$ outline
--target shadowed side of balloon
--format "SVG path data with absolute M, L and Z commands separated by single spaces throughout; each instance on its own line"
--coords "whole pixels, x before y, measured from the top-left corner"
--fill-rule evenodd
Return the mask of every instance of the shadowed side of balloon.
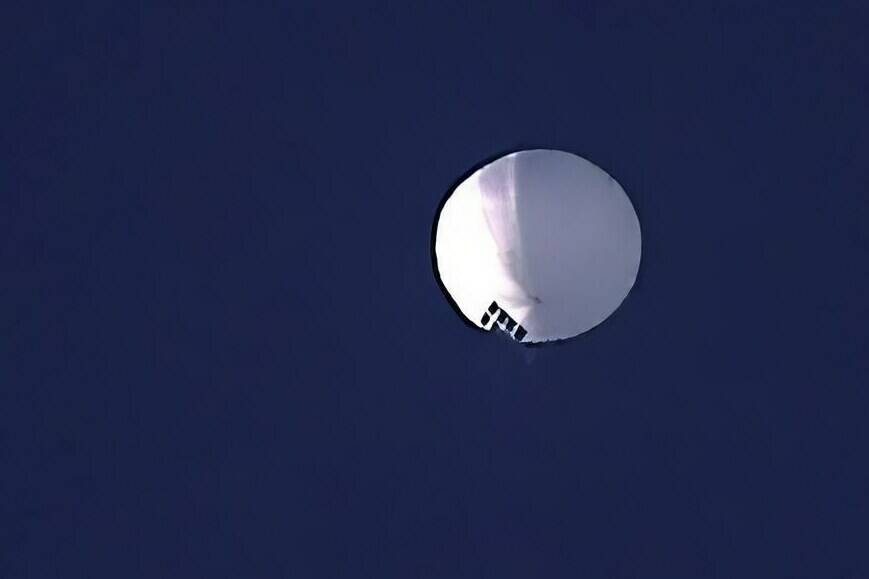
M 594 209 L 607 203 L 595 203 L 595 197 L 613 194 L 615 188 L 629 207 L 630 202 L 616 182 L 596 165 L 569 153 L 550 150 L 530 151 L 515 164 L 514 174 L 516 190 L 525 193 L 517 196 L 517 234 L 521 241 L 522 280 L 528 293 L 539 297 L 540 305 L 530 309 L 522 322 L 536 337 L 535 342 L 522 342 L 528 348 L 565 344 L 586 336 L 615 314 L 629 295 L 639 270 L 639 252 L 636 269 L 613 276 L 607 269 L 621 260 L 608 258 L 618 245 L 623 231 L 610 229 L 613 215 L 598 215 Z M 621 278 L 621 284 L 615 285 L 587 283 L 590 272 L 597 272 L 597 279 Z M 589 180 L 593 183 L 591 195 L 576 195 L 575 182 Z M 640 227 L 631 207 L 628 221 L 617 223 L 627 229 Z M 589 252 L 587 247 L 596 245 L 596 251 Z M 574 334 L 576 326 L 583 329 Z M 577 166 L 577 158 L 583 163 Z

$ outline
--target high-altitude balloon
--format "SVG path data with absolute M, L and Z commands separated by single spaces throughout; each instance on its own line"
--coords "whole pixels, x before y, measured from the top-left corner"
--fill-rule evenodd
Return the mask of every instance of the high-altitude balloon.
M 434 268 L 443 288 L 460 313 L 475 326 L 488 330 L 498 327 L 520 342 L 531 343 L 566 339 L 590 330 L 611 315 L 627 296 L 637 277 L 641 253 L 641 234 L 638 218 L 624 190 L 609 174 L 583 158 L 563 151 L 536 149 L 510 153 L 482 167 L 459 184 L 447 198 L 436 218 L 434 234 Z

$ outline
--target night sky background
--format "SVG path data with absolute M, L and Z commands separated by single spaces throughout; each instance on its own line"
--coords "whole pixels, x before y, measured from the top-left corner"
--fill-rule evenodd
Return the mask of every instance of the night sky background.
M 869 186 L 869 65 L 864 2 L 503 3 L 452 2 L 334 5 L 319 2 L 86 2 L 6 6 L 0 22 L 0 459 L 0 577 L 7 578 L 710 578 L 869 578 Z M 431 228 L 438 204 L 458 177 L 487 157 L 525 146 L 555 147 L 584 156 L 615 176 L 632 199 L 643 229 L 643 259 L 637 284 L 621 308 L 600 328 L 560 346 L 528 349 L 465 326 L 441 293 L 431 268 Z

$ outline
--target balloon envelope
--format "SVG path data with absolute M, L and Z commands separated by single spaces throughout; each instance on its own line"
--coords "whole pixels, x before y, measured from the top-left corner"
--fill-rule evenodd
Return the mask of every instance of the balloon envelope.
M 461 314 L 475 326 L 485 329 L 500 328 L 521 342 L 530 343 L 565 339 L 581 334 L 601 323 L 619 307 L 636 280 L 641 256 L 640 224 L 631 202 L 620 185 L 603 170 L 583 158 L 562 151 L 537 149 L 510 153 L 477 170 L 455 188 L 444 203 L 436 219 L 434 244 L 435 274 Z

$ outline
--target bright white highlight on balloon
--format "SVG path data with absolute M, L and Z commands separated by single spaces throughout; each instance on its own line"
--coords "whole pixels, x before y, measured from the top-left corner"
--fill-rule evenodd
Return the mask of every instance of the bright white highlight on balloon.
M 436 274 L 463 316 L 483 329 L 501 328 L 520 341 L 528 343 L 565 339 L 581 334 L 602 322 L 618 308 L 634 284 L 640 264 L 641 239 L 639 222 L 632 205 L 621 186 L 604 171 L 581 157 L 553 150 L 528 150 L 506 155 L 476 171 L 450 194 L 437 219 L 434 245 Z

